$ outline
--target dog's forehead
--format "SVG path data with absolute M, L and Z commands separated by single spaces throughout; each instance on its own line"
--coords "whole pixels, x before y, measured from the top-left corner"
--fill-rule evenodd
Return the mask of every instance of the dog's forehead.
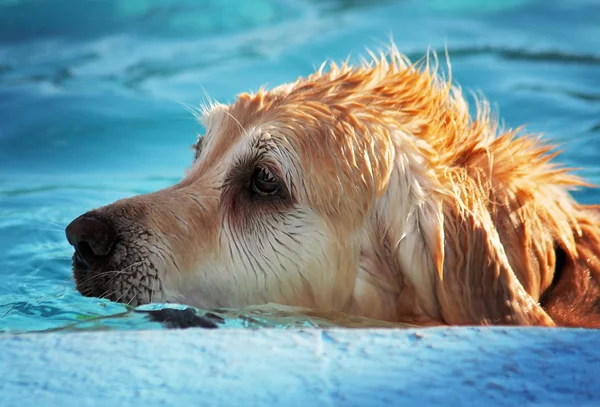
M 277 148 L 278 140 L 282 140 L 282 135 L 277 130 L 276 125 L 262 122 L 264 112 L 254 106 L 245 106 L 241 109 L 235 104 L 230 106 L 218 104 L 214 106 L 204 114 L 202 119 L 206 132 L 201 143 L 198 147 L 201 151 L 188 176 L 203 173 L 210 169 L 214 173 L 226 171 L 238 158 L 254 156 L 268 152 L 275 157 L 281 153 L 281 149 Z M 224 171 L 214 171 L 220 168 Z
M 359 166 L 370 173 L 372 169 L 368 158 L 365 166 L 361 161 L 365 160 L 364 142 L 356 133 L 356 129 L 344 127 L 336 116 L 326 104 L 313 100 L 294 101 L 278 91 L 274 93 L 262 91 L 254 95 L 242 94 L 233 105 L 215 105 L 205 114 L 203 120 L 206 130 L 200 162 L 196 165 L 204 170 L 218 166 L 231 164 L 231 158 L 249 151 L 256 152 L 273 148 L 295 165 L 300 167 L 305 174 L 318 172 L 322 182 L 328 182 L 326 178 L 332 178 L 338 183 L 344 174 L 354 182 L 365 174 L 358 174 Z

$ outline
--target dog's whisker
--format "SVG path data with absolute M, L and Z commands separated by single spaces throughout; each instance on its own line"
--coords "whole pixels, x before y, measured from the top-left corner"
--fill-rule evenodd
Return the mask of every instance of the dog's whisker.
M 137 298 L 137 295 L 134 295 L 127 303 L 127 304 L 125 305 L 130 306 L 133 301 Z
M 143 263 L 143 261 L 139 261 L 135 262 L 120 270 L 111 270 L 100 272 L 94 272 L 94 274 L 81 280 L 81 285 L 88 285 L 92 282 L 105 277 L 112 277 L 103 283 L 107 284 L 111 282 L 116 278 L 121 275 L 126 274 L 129 269 Z
M 116 303 L 120 302 L 122 298 L 128 294 L 131 290 L 131 287 L 125 287 L 127 288 L 123 289 L 121 294 L 115 301 Z
M 121 271 L 107 271 L 91 274 L 93 275 L 88 276 L 81 280 L 82 285 L 83 284 L 87 284 L 91 282 L 108 276 L 119 275 Z
M 110 290 L 106 290 L 97 297 L 99 298 L 108 299 L 115 294 L 116 294 L 117 291 L 116 290 L 112 290 L 108 289 Z M 117 302 L 119 301 L 114 301 Z
M 247 135 L 247 131 L 242 125 L 237 118 L 234 117 L 230 112 L 226 111 L 225 112 L 239 127 L 243 135 Z
M 65 230 L 65 226 L 48 220 L 44 220 L 43 222 L 48 224 L 52 226 L 55 226 L 59 229 L 58 230 L 64 231 Z

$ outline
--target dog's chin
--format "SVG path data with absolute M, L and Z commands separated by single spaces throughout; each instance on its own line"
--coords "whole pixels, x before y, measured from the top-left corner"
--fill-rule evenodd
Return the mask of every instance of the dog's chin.
M 73 274 L 77 290 L 85 297 L 103 298 L 115 302 L 126 304 L 133 307 L 154 302 L 162 302 L 162 283 L 158 272 L 154 265 L 146 261 L 137 262 L 129 261 L 122 264 L 111 264 L 107 265 L 85 264 L 75 253 L 72 259 Z

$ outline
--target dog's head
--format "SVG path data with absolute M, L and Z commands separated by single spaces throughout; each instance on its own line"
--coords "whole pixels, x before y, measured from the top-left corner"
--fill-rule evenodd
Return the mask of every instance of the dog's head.
M 230 106 L 214 104 L 202 114 L 206 132 L 195 145 L 195 160 L 181 183 L 151 194 L 124 199 L 76 218 L 67 228 L 67 237 L 76 250 L 73 259 L 75 282 L 80 293 L 132 304 L 162 301 L 178 301 L 202 307 L 239 307 L 270 302 L 329 310 L 362 309 L 362 313 L 381 317 L 395 306 L 385 293 L 398 294 L 402 282 L 394 276 L 399 273 L 387 265 L 379 276 L 375 269 L 388 262 L 392 246 L 400 243 L 385 240 L 389 228 L 404 228 L 408 263 L 418 256 L 420 262 L 431 261 L 426 254 L 417 255 L 413 234 L 419 234 L 419 241 L 435 242 L 435 236 L 426 236 L 419 213 L 435 209 L 423 204 L 427 179 L 425 162 L 427 153 L 410 133 L 423 125 L 415 111 L 420 102 L 387 98 L 385 92 L 406 93 L 406 98 L 415 98 L 412 81 L 419 76 L 406 68 L 400 58 L 390 65 L 383 58 L 375 68 L 336 67 L 272 90 L 242 95 Z M 373 297 L 369 306 L 361 296 Z M 396 171 L 394 188 L 388 188 Z M 402 149 L 402 160 L 397 160 L 398 151 Z M 421 86 L 437 86 L 432 82 Z

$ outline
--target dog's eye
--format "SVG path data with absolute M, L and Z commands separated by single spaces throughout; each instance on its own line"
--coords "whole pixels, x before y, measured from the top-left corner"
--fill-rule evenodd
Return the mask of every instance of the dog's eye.
M 268 170 L 264 168 L 256 168 L 253 174 L 251 181 L 251 189 L 253 193 L 261 197 L 267 197 L 272 196 L 278 194 L 281 190 L 281 184 L 273 174 Z

